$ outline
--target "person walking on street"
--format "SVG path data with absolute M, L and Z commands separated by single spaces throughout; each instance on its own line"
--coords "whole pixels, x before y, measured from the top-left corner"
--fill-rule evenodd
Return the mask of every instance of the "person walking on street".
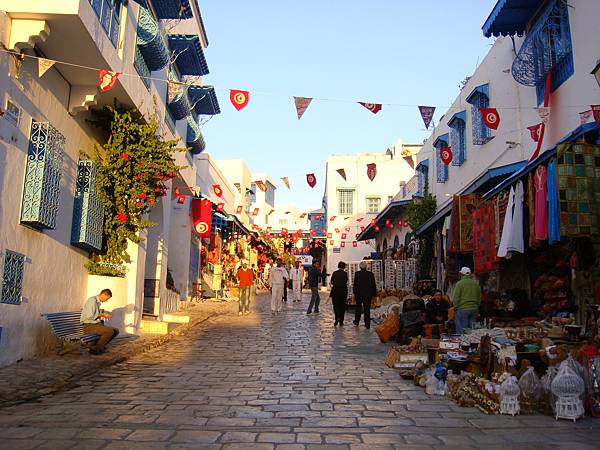
M 313 314 L 313 307 L 315 313 L 319 313 L 320 296 L 319 295 L 319 282 L 321 278 L 320 263 L 321 262 L 315 261 L 309 270 L 308 275 L 308 285 L 311 291 L 311 298 L 309 306 L 307 311 L 307 315 Z
M 332 299 L 335 319 L 334 326 L 338 325 L 343 326 L 346 306 L 346 302 L 348 295 L 348 276 L 345 270 L 346 266 L 345 262 L 338 262 L 338 270 L 334 271 L 331 277 L 331 291 L 330 296 Z
M 288 292 L 289 284 L 289 278 L 290 277 L 286 278 L 286 282 L 284 284 L 283 294 L 282 301 L 287 303 Z M 284 267 L 289 276 L 289 267 L 286 265 L 282 267 Z
M 453 291 L 453 302 L 456 314 L 455 318 L 457 334 L 461 334 L 465 328 L 472 328 L 478 308 L 481 302 L 481 289 L 479 283 L 473 278 L 470 267 L 463 267 L 460 271 L 462 278 L 456 284 Z
M 322 283 L 323 287 L 324 287 L 328 286 L 326 284 L 327 277 L 330 275 L 327 272 L 326 266 L 323 266 L 321 274 Z
M 370 311 L 372 298 L 376 296 L 377 290 L 374 274 L 367 270 L 367 264 L 365 261 L 361 261 L 359 265 L 360 270 L 354 274 L 353 292 L 356 302 L 356 308 L 354 325 L 358 326 L 360 323 L 361 314 L 364 314 L 364 320 L 365 326 L 368 330 L 370 327 Z
M 237 276 L 239 291 L 239 315 L 245 315 L 249 314 L 249 307 L 251 291 L 253 285 L 254 279 L 254 274 L 252 270 L 248 266 L 246 261 L 243 261 L 241 267 L 237 271 Z
M 84 333 L 89 334 L 95 334 L 100 336 L 99 340 L 89 348 L 89 353 L 97 355 L 106 351 L 105 346 L 116 337 L 119 333 L 118 329 L 104 325 L 104 319 L 110 319 L 112 315 L 100 308 L 101 304 L 107 301 L 112 297 L 112 293 L 110 289 L 103 289 L 98 295 L 88 298 L 82 310 L 80 318 L 80 322 L 83 326 Z
M 283 264 L 282 260 L 278 258 L 275 266 L 270 269 L 269 281 L 269 285 L 271 292 L 271 310 L 272 314 L 277 314 L 282 310 L 283 304 L 282 299 L 284 286 L 289 276 Z
M 295 260 L 295 267 L 291 269 L 290 274 L 290 278 L 292 282 L 293 296 L 293 302 L 300 302 L 302 294 L 302 284 L 304 275 L 304 271 L 299 260 Z

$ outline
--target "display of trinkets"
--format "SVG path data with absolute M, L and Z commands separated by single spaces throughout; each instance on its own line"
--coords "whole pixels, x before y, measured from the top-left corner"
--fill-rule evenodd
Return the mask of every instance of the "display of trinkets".
M 519 413 L 520 410 L 519 399 L 520 390 L 515 376 L 508 375 L 500 387 L 500 414 L 509 414 L 513 416 Z

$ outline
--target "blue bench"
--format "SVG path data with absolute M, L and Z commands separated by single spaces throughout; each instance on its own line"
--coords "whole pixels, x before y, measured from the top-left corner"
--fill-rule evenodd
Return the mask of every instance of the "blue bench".
M 60 339 L 62 345 L 57 349 L 57 353 L 63 355 L 66 351 L 64 348 L 64 343 L 72 343 L 79 342 L 81 351 L 84 346 L 94 345 L 99 340 L 100 336 L 96 334 L 86 334 L 83 330 L 83 326 L 80 322 L 81 311 L 75 311 L 71 312 L 67 312 L 49 313 L 41 314 L 50 324 L 53 332 L 56 337 Z

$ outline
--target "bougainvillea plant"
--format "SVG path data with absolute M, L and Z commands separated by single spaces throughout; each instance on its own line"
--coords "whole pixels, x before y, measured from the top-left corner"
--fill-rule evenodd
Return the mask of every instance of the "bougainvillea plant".
M 148 213 L 167 193 L 167 182 L 174 177 L 180 168 L 174 163 L 173 152 L 186 149 L 176 148 L 178 140 L 164 140 L 159 133 L 158 124 L 154 118 L 144 119 L 136 110 L 119 110 L 115 108 L 108 108 L 93 123 L 107 132 L 106 142 L 100 150 L 96 146 L 93 158 L 97 166 L 97 185 L 104 208 L 103 247 L 101 252 L 92 254 L 86 267 L 91 274 L 120 276 L 124 275 L 124 264 L 131 261 L 127 249 L 128 241 L 137 242 L 141 241 L 140 232 L 153 224 L 146 219 Z

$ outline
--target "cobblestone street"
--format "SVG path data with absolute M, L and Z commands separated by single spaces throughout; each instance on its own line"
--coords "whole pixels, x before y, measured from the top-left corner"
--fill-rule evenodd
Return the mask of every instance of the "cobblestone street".
M 74 388 L 31 402 L 3 409 L 0 415 L 0 449 L 56 448 L 109 449 L 197 448 L 315 449 L 319 448 L 362 449 L 395 448 L 530 448 L 533 443 L 538 448 L 592 449 L 600 446 L 600 422 L 589 418 L 573 423 L 542 416 L 487 416 L 474 409 L 462 408 L 443 398 L 430 397 L 383 364 L 386 346 L 379 344 L 375 331 L 354 327 L 349 312 L 343 328 L 334 328 L 330 304 L 322 293 L 321 315 L 305 315 L 307 293 L 302 304 L 288 303 L 279 316 L 270 316 L 267 295 L 258 296 L 248 317 L 239 317 L 231 312 L 208 320 L 184 336 L 176 337 L 164 345 L 81 381 Z

